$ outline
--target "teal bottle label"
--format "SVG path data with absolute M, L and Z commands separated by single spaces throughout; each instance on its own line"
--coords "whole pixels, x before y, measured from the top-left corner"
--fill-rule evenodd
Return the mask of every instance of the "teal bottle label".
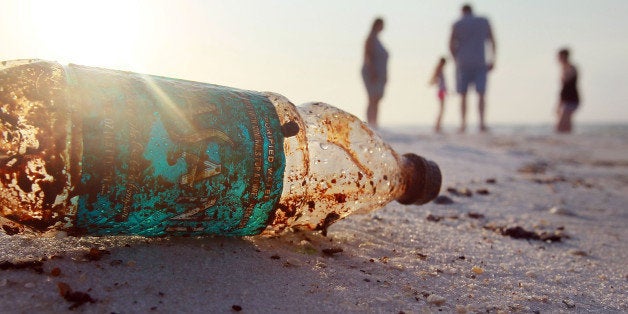
M 82 127 L 83 147 L 81 185 L 78 190 L 76 227 L 81 232 L 96 235 L 119 234 L 134 234 L 147 236 L 212 234 L 241 236 L 258 234 L 265 228 L 281 195 L 285 162 L 281 126 L 274 107 L 263 94 L 212 85 L 153 76 L 70 65 L 66 69 L 71 101 L 78 110 L 84 110 Z

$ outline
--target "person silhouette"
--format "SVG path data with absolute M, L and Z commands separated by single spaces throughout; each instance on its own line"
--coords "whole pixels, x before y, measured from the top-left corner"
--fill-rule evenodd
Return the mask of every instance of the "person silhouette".
M 561 90 L 557 110 L 558 120 L 556 126 L 556 131 L 560 133 L 570 133 L 572 130 L 572 116 L 579 106 L 580 98 L 577 86 L 578 72 L 576 68 L 570 61 L 570 52 L 568 48 L 559 49 L 558 58 L 561 68 Z
M 379 103 L 384 94 L 384 90 L 387 80 L 387 69 L 388 53 L 378 38 L 379 33 L 384 29 L 384 22 L 382 18 L 376 18 L 373 23 L 371 29 L 364 46 L 364 61 L 361 73 L 367 92 L 368 98 L 368 102 L 366 115 L 368 124 L 372 127 L 377 127 L 377 119 Z
M 453 26 L 449 45 L 450 51 L 456 63 L 456 88 L 461 97 L 461 120 L 460 132 L 466 132 L 466 97 L 469 84 L 473 84 L 478 94 L 478 106 L 480 122 L 479 128 L 482 132 L 487 131 L 485 120 L 485 94 L 487 82 L 487 72 L 493 69 L 496 55 L 496 44 L 490 24 L 487 18 L 475 16 L 470 5 L 467 4 L 462 7 L 462 17 Z M 492 49 L 491 61 L 487 62 L 485 51 L 485 43 L 490 43 Z
M 441 57 L 430 80 L 430 85 L 436 85 L 438 89 L 437 92 L 437 97 L 439 100 L 439 109 L 434 129 L 435 133 L 441 133 L 441 123 L 443 115 L 444 107 L 445 100 L 447 92 L 446 82 L 444 74 L 444 67 L 446 63 L 446 59 L 443 57 Z

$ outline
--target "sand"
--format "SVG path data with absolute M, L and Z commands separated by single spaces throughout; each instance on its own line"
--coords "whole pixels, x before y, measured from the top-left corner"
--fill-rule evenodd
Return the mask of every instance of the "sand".
M 412 131 L 382 130 L 382 135 L 398 152 L 415 152 L 440 164 L 444 179 L 441 194 L 454 203 L 404 206 L 394 202 L 370 214 L 353 216 L 331 226 L 326 238 L 319 233 L 297 232 L 274 238 L 255 237 L 239 238 L 210 237 L 198 238 L 87 237 L 79 239 L 58 234 L 45 237 L 0 234 L 0 313 L 58 313 L 69 312 L 110 313 L 206 313 L 365 312 L 386 313 L 459 312 L 628 312 L 628 139 L 625 134 L 583 135 L 468 134 L 420 135 Z

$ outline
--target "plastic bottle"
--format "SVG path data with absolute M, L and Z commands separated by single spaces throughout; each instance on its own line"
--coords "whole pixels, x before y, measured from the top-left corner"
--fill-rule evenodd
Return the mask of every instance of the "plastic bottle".
M 148 236 L 217 234 L 239 236 L 281 232 L 287 227 L 325 230 L 332 223 L 352 213 L 363 213 L 378 209 L 393 200 L 406 204 L 423 204 L 437 196 L 441 182 L 439 166 L 414 154 L 399 155 L 355 116 L 323 103 L 312 103 L 296 107 L 281 95 L 248 91 L 214 85 L 134 73 L 35 60 L 2 62 L 0 73 L 0 221 L 5 232 L 64 230 L 73 235 L 100 235 L 133 234 Z

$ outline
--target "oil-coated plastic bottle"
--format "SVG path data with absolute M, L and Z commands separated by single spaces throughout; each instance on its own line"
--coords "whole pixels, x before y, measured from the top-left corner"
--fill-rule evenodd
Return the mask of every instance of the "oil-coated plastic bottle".
M 5 232 L 63 230 L 75 235 L 109 235 L 132 234 L 148 236 L 210 234 L 240 236 L 280 232 L 287 228 L 325 230 L 330 224 L 351 214 L 375 210 L 394 200 L 407 204 L 422 204 L 436 197 L 440 189 L 441 177 L 437 164 L 413 154 L 399 155 L 364 123 L 354 116 L 330 105 L 317 102 L 296 106 L 280 94 L 255 92 L 214 85 L 135 73 L 36 60 L 3 61 L 0 67 L 0 221 Z

